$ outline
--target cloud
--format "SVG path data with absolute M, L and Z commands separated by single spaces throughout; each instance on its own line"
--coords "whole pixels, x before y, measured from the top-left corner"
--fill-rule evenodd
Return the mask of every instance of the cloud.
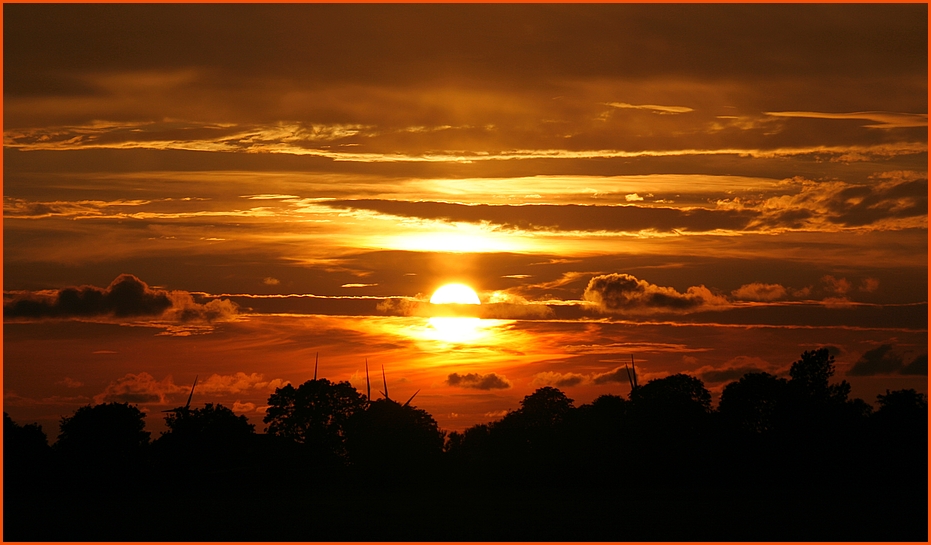
M 780 299 L 786 296 L 787 291 L 786 288 L 778 284 L 750 283 L 752 284 L 746 284 L 731 293 L 734 297 L 741 300 L 758 301 L 771 301 Z
M 25 317 L 29 318 L 58 317 L 64 318 L 111 315 L 117 317 L 158 316 L 171 307 L 172 302 L 167 292 L 162 290 L 152 290 L 142 281 L 130 274 L 121 274 L 106 288 L 87 286 L 63 288 L 51 296 L 32 294 L 20 295 L 4 305 L 4 315 L 10 317 Z
M 903 366 L 899 373 L 903 375 L 909 375 L 928 376 L 928 354 L 924 354 L 918 356 L 911 362 Z
M 110 317 L 120 319 L 147 317 L 165 319 L 178 323 L 204 322 L 209 323 L 231 319 L 238 314 L 238 305 L 226 299 L 216 299 L 201 303 L 195 301 L 192 294 L 181 290 L 171 291 L 151 288 L 143 281 L 131 274 L 120 274 L 106 289 L 93 286 L 68 287 L 58 290 L 5 294 L 4 316 L 10 318 L 79 318 Z
M 511 383 L 503 376 L 499 376 L 494 373 L 483 375 L 476 373 L 470 373 L 462 375 L 455 373 L 450 373 L 447 378 L 447 384 L 451 386 L 483 390 L 502 389 L 506 389 L 511 387 Z
M 281 283 L 278 279 L 271 277 L 267 277 L 263 279 L 263 284 L 271 286 L 278 285 Z
M 870 376 L 895 374 L 927 376 L 927 354 L 919 355 L 912 361 L 906 364 L 902 355 L 893 352 L 893 344 L 883 344 L 874 349 L 865 352 L 860 358 L 847 372 L 847 376 Z
M 245 413 L 254 412 L 256 409 L 256 405 L 250 402 L 242 403 L 238 400 L 233 403 L 232 409 L 234 413 Z
M 591 379 L 593 383 L 598 385 L 610 383 L 617 383 L 628 384 L 630 380 L 631 376 L 626 367 L 618 367 L 609 372 L 593 375 Z
M 238 394 L 249 390 L 271 391 L 289 383 L 281 379 L 266 380 L 263 374 L 257 373 L 246 374 L 241 371 L 231 375 L 212 374 L 205 380 L 197 385 L 196 390 L 204 393 L 224 395 L 227 394 Z
M 738 356 L 726 362 L 722 366 L 718 368 L 706 366 L 691 372 L 707 383 L 712 384 L 735 381 L 739 379 L 748 373 L 769 372 L 773 371 L 772 367 L 768 362 L 758 357 Z
M 494 292 L 485 304 L 477 305 L 442 304 L 433 304 L 418 297 L 414 298 L 388 298 L 376 304 L 376 310 L 382 313 L 395 316 L 406 316 L 429 317 L 443 316 L 476 317 L 486 319 L 518 320 L 523 319 L 547 319 L 555 316 L 555 312 L 545 304 L 528 301 L 522 297 L 504 292 Z
M 730 304 L 723 296 L 716 295 L 703 285 L 689 287 L 683 294 L 673 288 L 658 286 L 624 273 L 613 273 L 592 278 L 585 290 L 582 298 L 592 303 L 602 312 L 619 313 L 642 313 L 665 312 L 685 313 L 713 309 L 729 308 Z
M 785 181 L 785 185 L 797 192 L 757 201 L 723 200 L 717 202 L 719 208 L 754 210 L 761 214 L 746 226 L 750 230 L 785 229 L 821 229 L 826 230 L 874 228 L 886 229 L 923 228 L 927 226 L 928 198 L 928 184 L 926 176 L 915 173 L 900 173 L 883 181 L 867 184 L 852 184 L 840 181 L 828 182 L 816 182 L 798 178 Z
M 920 114 L 874 111 L 868 112 L 835 113 L 796 111 L 785 111 L 783 112 L 764 112 L 768 116 L 792 118 L 836 119 L 847 120 L 864 120 L 876 122 L 873 124 L 863 125 L 867 128 L 890 129 L 897 128 L 928 127 L 928 114 Z
M 167 316 L 180 323 L 199 322 L 210 323 L 234 319 L 238 313 L 238 305 L 227 299 L 215 299 L 202 303 L 195 302 L 191 294 L 181 291 L 170 291 L 169 295 L 172 302 L 172 308 L 168 311 Z
M 66 377 L 61 380 L 56 382 L 55 384 L 64 386 L 68 388 L 77 388 L 82 387 L 85 383 Z
M 870 277 L 867 277 L 862 280 L 858 291 L 870 293 L 877 291 L 880 283 L 878 279 Z
M 838 279 L 831 275 L 826 275 L 821 279 L 826 291 L 839 295 L 843 295 L 849 292 L 852 286 L 851 282 L 843 278 Z
M 546 386 L 565 387 L 569 387 L 578 385 L 585 381 L 584 375 L 573 373 L 543 372 L 533 375 L 530 385 L 536 388 Z
M 677 231 L 704 232 L 719 230 L 743 230 L 760 214 L 754 211 L 721 207 L 713 209 L 705 208 L 678 208 L 631 205 L 537 204 L 511 205 L 487 204 L 468 204 L 428 201 L 411 201 L 368 199 L 320 201 L 319 205 L 344 209 L 372 211 L 395 216 L 450 222 L 489 223 L 509 229 L 530 230 L 638 232 L 644 231 L 671 232 Z
M 137 375 L 130 373 L 110 383 L 103 392 L 93 397 L 96 404 L 112 402 L 129 403 L 137 404 L 148 403 L 162 405 L 170 404 L 168 397 L 173 394 L 185 392 L 186 388 L 174 384 L 171 375 L 166 377 L 161 381 L 157 381 L 150 373 L 142 372 Z
M 3 212 L 4 216 L 25 219 L 34 219 L 54 217 L 70 217 L 75 218 L 108 216 L 115 213 L 113 207 L 128 207 L 145 205 L 151 202 L 146 200 L 125 200 L 103 201 L 92 200 L 70 201 L 53 201 L 39 202 L 9 197 L 4 197 Z
M 621 109 L 638 109 L 652 111 L 650 112 L 661 114 L 680 114 L 695 111 L 691 108 L 682 106 L 668 106 L 644 104 L 645 105 L 639 105 L 617 102 L 608 103 L 609 106 Z

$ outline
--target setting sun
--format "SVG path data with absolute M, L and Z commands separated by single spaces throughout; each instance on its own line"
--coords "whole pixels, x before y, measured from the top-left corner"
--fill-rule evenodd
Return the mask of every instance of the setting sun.
M 443 286 L 436 290 L 430 300 L 431 304 L 470 304 L 479 305 L 480 301 L 475 291 L 468 286 L 460 283 L 451 283 Z
M 458 343 L 464 343 L 473 342 L 482 337 L 481 328 L 481 319 L 473 317 L 435 317 L 430 318 L 428 322 L 435 333 L 434 338 L 443 342 Z M 444 285 L 435 291 L 430 300 L 430 304 L 439 305 L 453 304 L 458 305 L 480 305 L 479 297 L 471 287 L 460 283 L 452 283 Z

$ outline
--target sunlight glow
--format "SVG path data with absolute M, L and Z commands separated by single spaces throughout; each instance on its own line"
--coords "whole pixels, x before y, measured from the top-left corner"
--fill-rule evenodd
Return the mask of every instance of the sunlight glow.
M 468 286 L 460 283 L 451 283 L 443 286 L 436 290 L 430 299 L 430 303 L 435 304 L 470 304 L 479 305 L 480 301 L 475 291 Z
M 428 321 L 431 331 L 427 334 L 435 340 L 452 343 L 469 343 L 474 342 L 485 336 L 486 332 L 482 326 L 481 319 L 473 317 L 431 317 Z M 480 305 L 479 297 L 471 287 L 460 283 L 451 283 L 442 286 L 435 291 L 430 300 L 430 304 L 437 305 L 455 304 L 460 305 Z
M 483 327 L 483 321 L 479 318 L 457 317 L 433 317 L 428 319 L 428 323 L 431 329 L 426 332 L 426 336 L 431 339 L 449 343 L 473 343 L 486 337 L 489 333 L 486 327 Z

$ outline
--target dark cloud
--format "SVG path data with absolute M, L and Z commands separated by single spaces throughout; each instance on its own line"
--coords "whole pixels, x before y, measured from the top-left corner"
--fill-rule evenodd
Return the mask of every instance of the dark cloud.
M 865 226 L 887 219 L 910 218 L 928 215 L 928 182 L 926 178 L 893 184 L 884 184 L 873 187 L 853 186 L 840 192 L 829 202 L 830 218 L 832 222 L 851 227 Z
M 680 313 L 729 307 L 729 303 L 724 297 L 714 294 L 704 286 L 691 286 L 684 294 L 670 287 L 658 286 L 624 273 L 613 273 L 592 278 L 585 290 L 582 298 L 596 305 L 599 310 L 604 312 L 623 313 L 673 312 Z
M 596 384 L 619 383 L 628 384 L 630 379 L 630 372 L 625 368 L 619 367 L 609 372 L 600 374 L 596 374 L 592 376 L 592 382 Z
M 106 317 L 120 318 L 158 317 L 180 323 L 221 321 L 230 319 L 238 313 L 238 305 L 227 299 L 215 299 L 203 302 L 196 301 L 193 295 L 184 291 L 170 291 L 151 288 L 144 282 L 132 274 L 121 274 L 106 289 L 93 286 L 68 287 L 55 291 L 15 293 L 4 297 L 4 316 L 8 318 L 61 318 Z
M 774 197 L 758 203 L 743 203 L 747 208 L 759 210 L 761 215 L 748 224 L 748 230 L 762 230 L 770 228 L 785 228 L 794 229 L 818 227 L 847 228 L 860 228 L 870 226 L 893 227 L 916 227 L 922 224 L 920 219 L 928 215 L 928 183 L 926 178 L 904 180 L 896 179 L 870 184 L 852 184 L 841 182 L 813 182 L 805 180 L 797 181 L 801 186 L 796 194 Z
M 664 232 L 681 231 L 704 232 L 720 229 L 731 230 L 742 230 L 759 214 L 753 211 L 698 209 L 689 210 L 664 207 L 647 207 L 631 205 L 606 206 L 594 205 L 471 205 L 437 202 L 417 202 L 378 200 L 365 200 L 338 200 L 319 203 L 338 208 L 369 210 L 386 214 L 452 222 L 489 223 L 508 228 L 531 230 L 610 231 L 636 232 L 650 230 Z
M 168 291 L 150 289 L 147 284 L 130 274 L 121 274 L 106 289 L 92 286 L 70 287 L 62 289 L 50 296 L 31 294 L 16 296 L 8 303 L 4 303 L 4 315 L 8 317 L 42 318 L 47 317 L 60 318 L 102 316 L 109 315 L 117 317 L 152 316 L 159 316 L 173 305 Z
M 924 354 L 917 357 L 911 362 L 903 366 L 900 372 L 903 375 L 909 375 L 928 376 L 928 355 Z
M 585 381 L 585 377 L 581 374 L 573 373 L 543 372 L 534 375 L 530 385 L 534 387 L 551 386 L 560 387 L 558 388 L 577 386 Z
M 619 73 L 635 78 L 655 73 L 685 76 L 706 72 L 720 78 L 775 78 L 872 72 L 887 77 L 926 69 L 927 7 L 920 5 L 493 5 L 79 5 L 13 5 L 5 10 L 5 69 L 16 75 L 7 85 L 15 95 L 57 92 L 62 95 L 82 95 L 95 91 L 73 73 L 93 69 L 109 71 L 205 66 L 219 70 L 218 79 L 233 73 L 292 77 L 307 81 L 318 78 L 350 83 L 400 83 L 434 77 L 499 78 L 534 86 L 552 74 L 582 78 L 613 76 Z M 294 65 L 315 67 L 306 76 L 289 70 Z M 241 40 L 244 32 L 253 39 Z
M 745 367 L 737 367 L 706 371 L 700 374 L 700 378 L 705 382 L 710 383 L 718 383 L 738 380 L 746 374 L 749 373 L 763 372 L 764 370 L 756 367 L 749 366 Z
M 455 373 L 450 373 L 447 378 L 447 384 L 451 386 L 483 390 L 502 389 L 506 389 L 511 387 L 510 383 L 505 377 L 492 373 L 484 375 L 476 373 L 469 373 L 462 375 Z
M 906 364 L 903 356 L 894 352 L 892 344 L 883 344 L 874 349 L 865 352 L 846 374 L 850 376 L 868 376 L 896 374 L 926 376 L 928 358 L 927 354 L 920 355 L 910 362 Z

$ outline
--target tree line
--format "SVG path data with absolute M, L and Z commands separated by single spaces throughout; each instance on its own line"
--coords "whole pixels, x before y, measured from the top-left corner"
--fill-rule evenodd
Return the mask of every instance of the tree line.
M 590 508 L 579 520 L 621 502 L 629 510 L 655 504 L 660 510 L 683 501 L 694 508 L 713 500 L 741 517 L 706 535 L 670 535 L 669 530 L 636 528 L 621 532 L 604 522 L 578 527 L 567 521 L 564 539 L 792 539 L 925 540 L 927 536 L 927 399 L 915 390 L 888 391 L 877 398 L 878 410 L 860 399 L 851 399 L 847 381 L 833 383 L 834 361 L 826 348 L 803 353 L 784 379 L 767 373 L 749 373 L 725 386 L 716 409 L 701 379 L 679 373 L 634 386 L 627 397 L 609 394 L 579 406 L 558 388 L 544 387 L 523 398 L 519 407 L 496 421 L 447 434 L 427 411 L 386 398 L 372 400 L 348 383 L 317 379 L 279 388 L 269 397 L 264 434 L 256 434 L 254 424 L 223 405 L 173 409 L 165 415 L 167 430 L 153 441 L 144 427 L 145 413 L 130 404 L 110 403 L 82 407 L 61 420 L 57 443 L 50 447 L 41 426 L 16 424 L 4 413 L 5 496 L 22 499 L 4 519 L 16 529 L 9 539 L 108 538 L 108 529 L 72 520 L 77 536 L 21 526 L 51 490 L 96 490 L 96 500 L 111 505 L 107 490 L 126 490 L 127 476 L 148 487 L 150 495 L 131 493 L 136 502 L 177 501 L 190 483 L 210 481 L 216 489 L 205 494 L 208 502 L 243 490 L 288 500 L 284 512 L 311 503 L 319 517 L 321 535 L 278 528 L 271 538 L 320 539 L 540 539 L 540 525 L 552 524 L 546 509 Z M 527 493 L 516 509 L 539 524 L 485 523 L 486 534 L 441 526 L 428 531 L 422 516 L 400 524 L 410 514 L 403 510 L 368 533 L 336 523 L 346 515 L 332 505 L 359 505 L 353 489 L 415 502 L 423 490 L 458 496 L 419 506 L 421 515 L 448 503 L 467 513 L 516 489 Z M 749 518 L 754 508 L 734 500 L 749 493 L 771 511 L 790 510 L 796 504 L 803 514 L 821 510 L 849 523 L 847 529 L 827 525 L 827 518 L 797 518 L 781 530 L 764 533 Z M 111 536 L 161 539 L 215 538 L 181 511 L 162 534 L 141 532 L 134 525 Z M 882 493 L 884 504 L 870 507 L 872 518 L 853 515 L 867 506 L 849 503 L 865 493 Z M 188 511 L 218 515 L 226 510 L 182 500 Z M 267 533 L 253 534 L 225 536 L 232 539 L 267 539 Z M 584 498 L 575 504 L 562 504 L 570 492 Z M 649 520 L 660 515 L 651 509 L 639 518 Z M 201 522 L 219 533 L 230 528 Z

